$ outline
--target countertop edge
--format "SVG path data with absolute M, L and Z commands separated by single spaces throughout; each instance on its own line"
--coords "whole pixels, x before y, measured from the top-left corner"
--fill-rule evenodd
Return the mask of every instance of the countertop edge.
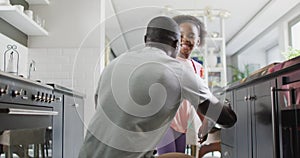
M 54 91 L 56 91 L 66 94 L 76 96 L 82 98 L 86 98 L 86 95 L 85 94 L 71 89 L 54 83 L 49 83 L 46 85 L 48 85 L 52 87 L 53 87 Z
M 291 66 L 280 70 L 266 75 L 251 79 L 250 79 L 243 83 L 237 83 L 240 81 L 233 83 L 234 84 L 225 89 L 225 91 L 229 91 L 242 87 L 258 82 L 260 82 L 272 79 L 273 78 L 275 78 L 281 75 L 285 74 L 294 70 L 299 70 L 300 68 L 300 63 L 298 63 L 296 64 Z
M 25 78 L 24 78 L 10 74 L 0 71 L 0 77 L 3 77 L 11 79 L 18 81 L 24 82 L 36 85 L 37 86 L 45 88 L 50 90 L 54 90 L 54 88 L 48 85 L 38 82 Z

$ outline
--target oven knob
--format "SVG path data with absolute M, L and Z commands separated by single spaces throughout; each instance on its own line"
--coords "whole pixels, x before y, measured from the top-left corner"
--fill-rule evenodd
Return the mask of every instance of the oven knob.
M 49 96 L 47 98 L 47 102 L 50 103 L 51 103 L 51 99 L 52 95 L 50 93 Z
M 40 99 L 41 102 L 45 101 L 45 95 L 42 91 Z
M 38 96 L 36 95 L 32 95 L 32 100 L 38 101 L 36 100 L 38 100 Z
M 22 94 L 23 90 L 21 88 L 20 91 L 16 90 L 12 90 L 12 96 L 15 97 L 16 97 Z
M 45 102 L 47 103 L 48 102 L 47 97 L 48 99 L 48 94 L 46 93 L 45 92 L 44 101 Z
M 7 85 L 6 84 L 5 88 L 0 88 L 0 96 L 6 94 L 8 94 L 8 90 L 9 86 Z
M 38 97 L 38 101 L 41 101 L 42 99 L 42 95 L 40 95 L 39 91 L 37 95 Z
M 53 95 L 53 97 L 51 99 L 52 102 L 56 101 L 55 100 L 55 95 Z
M 40 97 L 40 92 L 36 92 L 38 93 L 36 95 L 32 95 L 32 100 L 39 101 L 41 96 Z
M 48 102 L 48 98 L 47 100 L 48 97 L 48 94 L 46 92 L 45 95 L 43 98 L 44 102 Z

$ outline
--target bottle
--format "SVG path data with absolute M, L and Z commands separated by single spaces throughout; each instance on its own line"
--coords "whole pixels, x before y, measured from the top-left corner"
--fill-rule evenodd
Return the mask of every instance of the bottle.
M 4 54 L 4 71 L 15 75 L 18 75 L 19 63 L 19 54 L 17 50 L 17 46 L 15 45 L 7 45 L 7 49 Z
M 7 63 L 6 72 L 16 75 L 17 75 L 17 65 L 15 63 L 14 55 L 13 50 L 10 54 L 9 52 L 9 58 Z

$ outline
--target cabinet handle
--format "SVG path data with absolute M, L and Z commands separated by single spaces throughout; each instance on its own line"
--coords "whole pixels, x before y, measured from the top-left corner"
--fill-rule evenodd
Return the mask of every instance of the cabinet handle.
M 249 96 L 245 96 L 244 99 L 245 102 L 249 100 Z
M 225 158 L 230 156 L 229 152 L 227 150 L 226 152 L 225 150 L 224 155 Z
M 254 95 L 255 96 L 250 96 L 249 99 L 250 101 L 255 100 L 258 98 Z
M 79 104 L 75 103 L 76 104 L 71 105 L 76 108 L 79 107 Z

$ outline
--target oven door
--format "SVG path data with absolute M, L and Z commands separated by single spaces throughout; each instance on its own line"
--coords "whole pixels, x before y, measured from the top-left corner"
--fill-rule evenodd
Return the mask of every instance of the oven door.
M 53 116 L 59 114 L 50 107 L 31 106 L 25 105 L 18 105 L 12 104 L 0 103 L 0 118 L 1 122 L 0 127 L 0 157 L 16 158 L 17 157 L 23 158 L 24 157 L 52 157 L 52 128 Z
M 283 76 L 278 79 L 280 88 L 276 90 L 277 99 L 278 103 L 276 109 L 277 107 L 277 116 L 274 118 L 278 121 L 275 121 L 275 126 L 277 126 L 277 137 L 276 143 L 278 144 L 276 149 L 277 151 L 277 158 L 300 158 L 300 82 L 300 78 L 299 73 L 294 73 L 287 76 Z

